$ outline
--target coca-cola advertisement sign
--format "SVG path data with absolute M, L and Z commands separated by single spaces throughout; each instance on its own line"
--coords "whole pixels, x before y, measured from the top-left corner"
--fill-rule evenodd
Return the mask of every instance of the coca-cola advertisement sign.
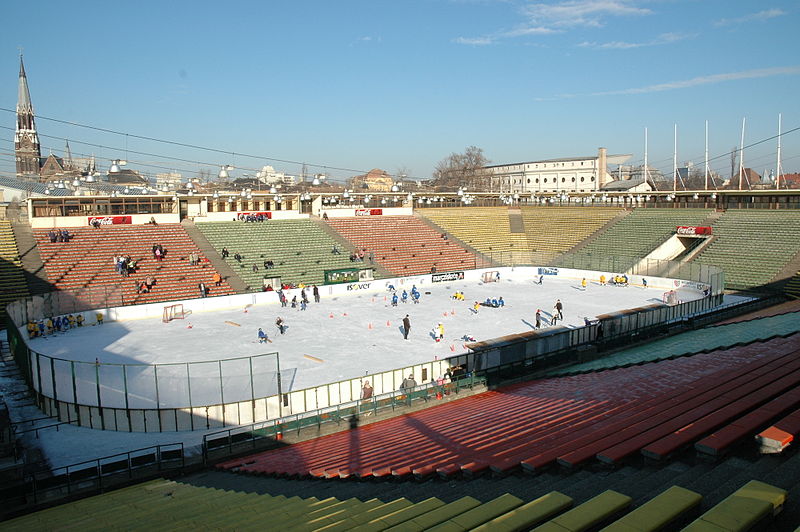
M 132 216 L 98 216 L 96 217 L 88 217 L 88 224 L 93 226 L 100 225 L 132 224 Z
M 355 214 L 357 216 L 373 216 L 382 215 L 382 209 L 378 208 L 376 209 L 356 209 Z
M 677 234 L 686 236 L 703 235 L 712 235 L 712 228 L 709 226 L 677 226 Z

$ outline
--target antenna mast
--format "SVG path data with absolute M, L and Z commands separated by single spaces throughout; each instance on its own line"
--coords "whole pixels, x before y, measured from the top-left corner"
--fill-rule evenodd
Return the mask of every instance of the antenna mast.
M 677 191 L 678 172 L 677 161 L 677 124 L 674 124 L 674 139 L 673 162 L 673 191 Z
M 742 184 L 743 186 L 744 170 L 743 158 L 744 152 L 744 137 L 745 131 L 746 117 L 743 118 L 741 136 L 739 163 L 739 185 L 738 189 L 743 191 Z M 749 179 L 748 180 L 748 189 L 750 188 Z
M 779 112 L 778 121 L 778 131 L 777 152 L 776 175 L 776 189 L 780 189 L 780 181 L 782 169 L 781 160 L 781 122 L 782 116 Z

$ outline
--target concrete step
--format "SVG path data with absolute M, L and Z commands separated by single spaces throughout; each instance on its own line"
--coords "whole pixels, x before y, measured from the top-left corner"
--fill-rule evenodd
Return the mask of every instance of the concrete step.
M 12 227 L 25 276 L 25 280 L 31 295 L 39 295 L 51 292 L 55 290 L 55 288 L 48 278 L 31 226 L 28 223 L 19 221 L 12 221 Z

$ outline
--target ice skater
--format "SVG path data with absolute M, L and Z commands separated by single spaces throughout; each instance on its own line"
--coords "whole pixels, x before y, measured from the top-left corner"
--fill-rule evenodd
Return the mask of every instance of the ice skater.
M 583 278 L 581 282 L 581 288 L 585 291 L 587 287 L 587 282 L 586 278 Z
M 404 339 L 408 340 L 408 335 L 411 327 L 409 315 L 407 314 L 406 314 L 402 321 L 403 325 L 403 329 Z
M 541 309 L 537 309 L 535 315 L 535 328 L 540 330 L 541 326 Z
M 394 307 L 396 307 L 398 302 L 398 298 L 396 293 L 393 293 L 391 301 L 391 305 Z
M 563 321 L 563 305 L 559 298 L 557 300 L 554 306 L 554 310 L 555 310 L 554 314 L 557 314 L 558 318 L 558 319 Z
M 267 334 L 264 332 L 262 328 L 258 328 L 258 339 L 259 343 L 266 343 L 268 340 Z
M 284 320 L 280 317 L 278 317 L 275 323 L 281 335 L 283 335 L 285 331 L 285 324 Z
M 440 321 L 435 329 L 434 328 L 435 338 L 437 343 L 442 341 L 444 337 L 445 331 L 444 326 Z

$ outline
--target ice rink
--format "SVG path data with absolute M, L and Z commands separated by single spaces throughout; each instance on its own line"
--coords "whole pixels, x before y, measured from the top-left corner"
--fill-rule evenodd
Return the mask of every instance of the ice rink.
M 391 293 L 354 292 L 322 299 L 319 304 L 311 302 L 305 311 L 273 304 L 210 312 L 194 312 L 184 319 L 163 323 L 158 319 L 129 320 L 79 328 L 48 337 L 33 339 L 30 347 L 43 354 L 65 359 L 106 364 L 157 364 L 211 361 L 279 352 L 282 374 L 289 376 L 295 368 L 294 382 L 284 382 L 284 389 L 300 389 L 443 358 L 464 352 L 465 335 L 483 340 L 534 329 L 536 308 L 542 309 L 543 324 L 549 324 L 556 299 L 562 300 L 564 319 L 558 326 L 582 326 L 586 317 L 662 302 L 663 289 L 634 286 L 619 287 L 590 282 L 585 290 L 574 280 L 545 276 L 542 286 L 533 282 L 503 279 L 492 283 L 461 281 L 420 285 L 420 304 L 398 302 L 397 307 L 391 306 Z M 471 309 L 474 302 L 503 296 L 504 308 L 482 308 L 475 314 Z M 445 326 L 445 340 L 437 344 L 431 331 L 440 322 Z M 412 324 L 408 340 L 403 339 L 401 320 L 407 313 Z M 682 301 L 703 297 L 699 292 L 684 288 L 679 293 Z M 260 326 L 269 335 L 270 343 L 258 343 L 257 332 Z M 279 335 L 275 322 L 279 315 L 286 323 L 285 335 Z M 455 301 L 451 297 L 455 291 L 464 291 L 465 301 Z M 184 306 L 189 310 L 193 308 L 190 302 Z

